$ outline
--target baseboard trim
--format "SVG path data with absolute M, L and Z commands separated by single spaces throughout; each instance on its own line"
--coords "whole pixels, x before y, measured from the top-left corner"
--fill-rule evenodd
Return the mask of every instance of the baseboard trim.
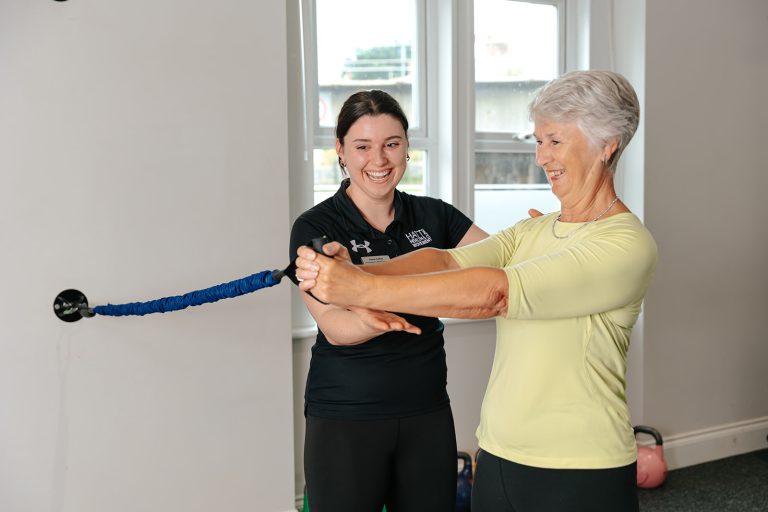
M 723 425 L 712 428 L 693 431 L 664 438 L 664 452 L 666 460 L 670 469 L 677 469 L 758 450 L 768 448 L 768 416 L 745 421 Z

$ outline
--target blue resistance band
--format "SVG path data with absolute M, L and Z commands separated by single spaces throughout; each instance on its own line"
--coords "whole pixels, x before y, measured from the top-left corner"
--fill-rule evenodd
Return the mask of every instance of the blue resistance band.
M 117 305 L 109 304 L 95 307 L 91 310 L 95 315 L 112 316 L 141 316 L 153 313 L 162 313 L 180 310 L 192 306 L 198 306 L 203 304 L 215 302 L 222 299 L 232 298 L 253 292 L 262 288 L 270 287 L 277 284 L 281 281 L 275 278 L 272 271 L 263 271 L 247 277 L 181 295 L 162 298 L 146 302 L 135 302 Z
M 142 316 L 147 314 L 170 312 L 247 294 L 263 288 L 271 287 L 281 282 L 283 277 L 287 277 L 298 286 L 299 281 L 296 275 L 296 260 L 294 259 L 284 270 L 264 271 L 239 279 L 182 295 L 162 298 L 145 302 L 135 302 L 116 305 L 110 304 L 89 308 L 87 299 L 83 293 L 75 289 L 68 289 L 61 292 L 54 301 L 53 307 L 55 315 L 64 322 L 72 322 L 97 315 L 108 316 Z M 322 254 L 324 245 L 330 241 L 325 235 L 314 239 L 306 244 Z

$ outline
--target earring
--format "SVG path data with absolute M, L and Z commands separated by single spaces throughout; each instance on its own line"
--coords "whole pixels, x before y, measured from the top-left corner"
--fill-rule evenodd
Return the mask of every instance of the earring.
M 407 154 L 406 159 L 406 161 L 410 161 L 410 156 L 411 155 Z
M 345 169 L 346 165 L 342 160 L 341 157 L 338 157 L 338 161 L 339 165 L 342 169 Z

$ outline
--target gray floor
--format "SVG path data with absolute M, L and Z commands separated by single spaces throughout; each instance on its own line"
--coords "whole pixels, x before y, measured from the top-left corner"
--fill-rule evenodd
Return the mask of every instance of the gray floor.
M 768 512 L 768 450 L 761 450 L 756 452 L 715 461 L 670 472 L 665 482 L 661 487 L 651 490 L 640 490 L 640 512 Z

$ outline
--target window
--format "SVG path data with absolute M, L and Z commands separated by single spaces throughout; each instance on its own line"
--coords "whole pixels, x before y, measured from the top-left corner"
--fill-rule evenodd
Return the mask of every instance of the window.
M 555 3 L 539 3 L 505 0 L 476 0 L 474 4 L 474 41 L 475 143 L 474 218 L 477 224 L 490 232 L 498 231 L 527 216 L 527 211 L 531 206 L 547 212 L 560 208 L 556 199 L 552 194 L 543 171 L 535 165 L 535 146 L 530 136 L 533 128 L 528 116 L 528 105 L 538 88 L 561 73 L 562 8 Z
M 401 105 L 409 121 L 410 159 L 406 173 L 398 188 L 413 194 L 426 194 L 427 152 L 419 145 L 426 131 L 424 113 L 426 109 L 420 49 L 425 35 L 423 30 L 418 30 L 418 0 L 315 0 L 315 31 L 316 43 L 309 49 L 314 51 L 316 78 L 310 88 L 315 91 L 317 110 L 313 117 L 314 147 L 314 200 L 316 204 L 337 191 L 341 175 L 336 156 L 334 131 L 337 115 L 344 101 L 354 92 L 364 89 L 381 89 L 392 95 Z
M 550 212 L 558 207 L 542 172 L 535 164 L 527 106 L 536 89 L 564 71 L 564 0 L 301 0 L 304 62 L 305 134 L 314 174 L 314 203 L 321 201 L 336 192 L 341 176 L 335 152 L 334 124 L 343 101 L 356 90 L 377 88 L 389 92 L 400 102 L 409 119 L 410 159 L 408 170 L 399 188 L 411 193 L 432 195 L 453 203 L 491 233 L 527 217 L 528 207 Z M 462 55 L 469 56 L 468 72 L 461 67 Z M 464 164 L 460 164 L 459 147 L 466 147 Z M 471 90 L 465 103 L 462 86 Z M 474 34 L 474 38 L 460 38 L 461 33 Z M 471 113 L 468 117 L 456 113 L 463 109 Z

